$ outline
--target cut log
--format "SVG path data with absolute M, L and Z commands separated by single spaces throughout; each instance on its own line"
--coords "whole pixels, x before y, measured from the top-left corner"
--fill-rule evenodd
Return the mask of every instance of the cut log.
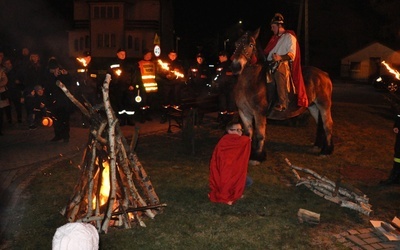
M 298 218 L 301 223 L 317 224 L 319 224 L 320 220 L 320 214 L 304 209 L 300 208 L 297 214 Z

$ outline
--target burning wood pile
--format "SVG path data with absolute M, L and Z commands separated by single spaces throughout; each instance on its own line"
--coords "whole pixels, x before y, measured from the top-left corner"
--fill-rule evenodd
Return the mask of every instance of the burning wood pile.
M 133 142 L 129 146 L 123 135 L 109 101 L 109 85 L 112 77 L 107 74 L 102 87 L 103 101 L 104 107 L 98 110 L 92 107 L 90 103 L 84 102 L 85 106 L 78 101 L 60 81 L 56 83 L 75 105 L 90 119 L 90 131 L 87 146 L 83 154 L 81 165 L 81 176 L 67 205 L 61 212 L 70 222 L 85 222 L 92 223 L 98 231 L 107 233 L 109 226 L 129 228 L 135 223 L 145 228 L 145 224 L 142 219 L 143 214 L 153 219 L 166 204 L 161 204 L 148 175 L 139 161 L 134 149 Z
M 321 176 L 317 173 L 312 170 L 306 168 L 302 168 L 291 164 L 291 163 L 286 157 L 285 162 L 291 167 L 294 174 L 297 180 L 296 186 L 304 185 L 313 192 L 319 196 L 325 198 L 325 199 L 338 204 L 342 207 L 352 209 L 361 213 L 368 216 L 372 213 L 371 205 L 369 203 L 369 198 L 360 191 L 354 188 L 339 182 L 334 182 L 325 177 Z M 309 175 L 306 177 L 301 177 L 297 171 L 301 171 Z

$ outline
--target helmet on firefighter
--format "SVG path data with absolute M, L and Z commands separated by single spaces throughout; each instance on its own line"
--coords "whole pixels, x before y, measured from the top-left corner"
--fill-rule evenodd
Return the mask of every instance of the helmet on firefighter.
M 270 23 L 272 26 L 272 24 L 276 24 L 280 25 L 279 24 L 283 25 L 284 23 L 284 19 L 283 15 L 279 13 L 275 13 L 275 14 Z

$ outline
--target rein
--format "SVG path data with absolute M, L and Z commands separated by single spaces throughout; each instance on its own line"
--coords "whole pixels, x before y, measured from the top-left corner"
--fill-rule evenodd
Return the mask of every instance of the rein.
M 255 52 L 255 48 L 256 44 L 250 43 L 246 45 L 246 43 L 248 39 L 248 32 L 246 32 L 242 37 L 239 44 L 236 47 L 234 54 L 238 54 L 242 55 L 246 58 L 247 62 L 246 64 L 253 64 L 252 61 L 253 58 L 256 57 Z M 252 53 L 248 53 L 248 47 L 251 47 L 252 49 Z M 242 46 L 242 50 L 239 52 L 237 52 L 239 48 L 241 48 Z

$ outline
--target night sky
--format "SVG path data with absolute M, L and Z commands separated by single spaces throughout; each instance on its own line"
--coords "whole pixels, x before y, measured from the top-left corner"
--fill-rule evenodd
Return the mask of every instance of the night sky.
M 337 0 L 333 1 L 319 0 L 311 0 L 309 4 L 309 36 L 310 60 L 312 64 L 328 69 L 339 65 L 341 58 L 375 41 L 379 41 L 395 49 L 399 49 L 400 41 L 398 36 L 400 27 L 400 5 L 398 1 L 388 0 Z M 264 47 L 271 34 L 269 27 L 269 23 L 275 12 L 279 12 L 284 15 L 287 28 L 297 32 L 297 27 L 300 4 L 301 0 L 277 0 L 273 1 L 259 0 L 213 0 L 194 1 L 180 0 L 173 0 L 175 19 L 175 34 L 180 37 L 179 50 L 182 57 L 191 57 L 199 50 L 211 55 L 223 48 L 223 42 L 226 38 L 236 36 L 239 29 L 246 30 L 252 30 L 261 27 L 260 42 Z M 1 0 L 0 5 L 0 45 L 3 49 L 27 46 L 33 48 L 38 44 L 47 48 L 55 47 L 60 42 L 54 39 L 55 35 L 66 35 L 71 24 L 73 4 L 73 0 Z M 300 45 L 304 47 L 304 25 L 302 25 L 302 32 L 298 34 Z M 244 21 L 242 25 L 238 28 L 238 20 Z M 233 38 L 226 46 L 233 46 Z

